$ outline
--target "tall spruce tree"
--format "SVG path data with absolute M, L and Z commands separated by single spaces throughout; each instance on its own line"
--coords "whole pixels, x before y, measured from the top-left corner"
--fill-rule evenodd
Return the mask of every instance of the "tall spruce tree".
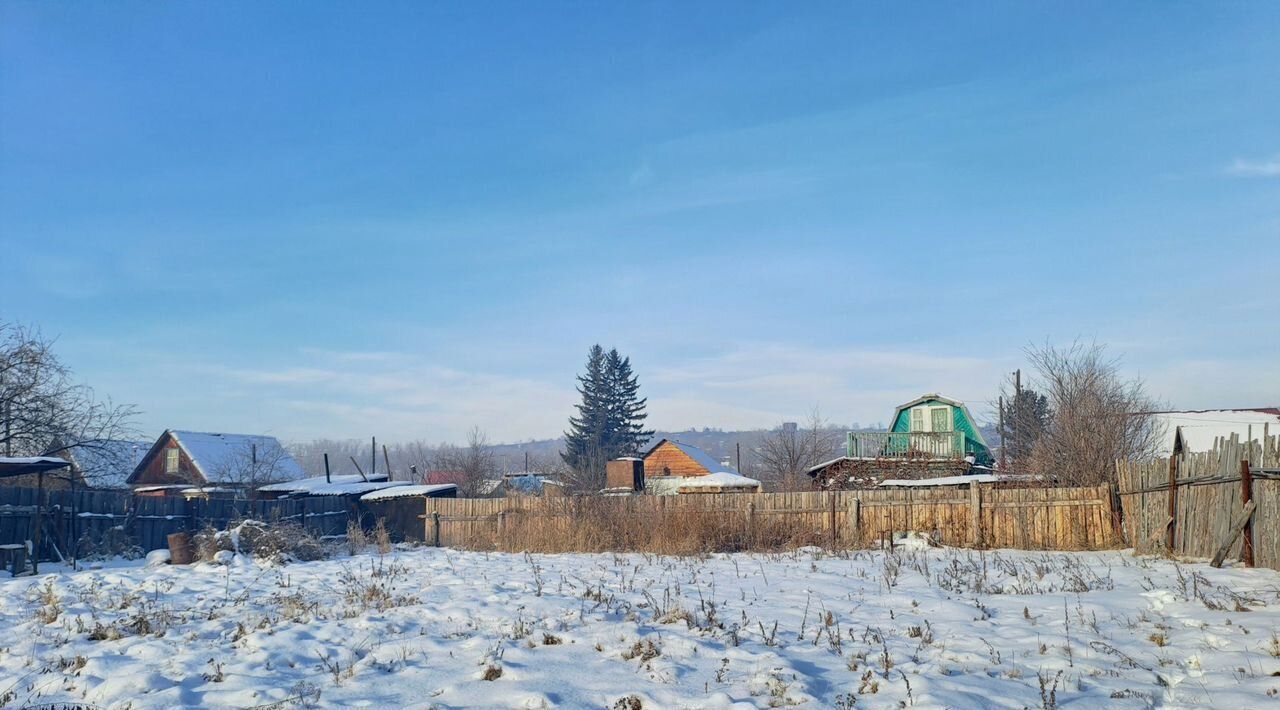
M 611 439 L 610 458 L 638 454 L 641 447 L 655 432 L 644 428 L 644 421 L 647 417 L 645 410 L 647 399 L 638 397 L 638 377 L 633 373 L 629 358 L 622 357 L 616 349 L 611 349 L 606 358 L 605 372 L 611 401 L 609 406 Z
M 1006 405 L 1004 416 L 1004 429 L 1001 433 L 1001 445 L 1005 447 L 1010 462 L 1016 467 L 1025 463 L 1030 457 L 1040 437 L 1048 428 L 1052 420 L 1052 412 L 1046 396 L 1038 393 L 1028 387 L 1024 387 L 1011 398 Z
M 598 489 L 604 482 L 606 461 L 620 456 L 634 455 L 654 432 L 644 429 L 646 400 L 638 397 L 638 378 L 633 372 L 628 358 L 623 358 L 615 348 L 606 353 L 598 344 L 590 349 L 585 374 L 578 376 L 578 389 L 583 401 L 576 406 L 577 415 L 570 418 L 570 430 L 565 434 L 566 442 L 562 458 L 577 474 L 584 487 Z

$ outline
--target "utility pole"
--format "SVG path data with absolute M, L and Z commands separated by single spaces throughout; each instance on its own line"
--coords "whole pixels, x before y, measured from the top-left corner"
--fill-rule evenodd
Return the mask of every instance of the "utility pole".
M 376 455 L 377 449 L 376 440 L 376 436 L 373 436 L 371 442 L 371 475 L 376 475 Z
M 740 442 L 735 442 L 736 456 L 736 467 L 739 473 L 743 472 L 742 471 L 741 458 L 741 447 Z
M 1004 407 L 1003 394 L 999 398 L 999 429 L 1001 441 L 1000 444 L 1000 467 L 1002 471 L 1007 470 L 1006 445 L 1007 445 L 1004 418 Z
M 1023 403 L 1021 396 L 1021 376 L 1020 369 L 1016 369 L 1014 374 L 1015 382 L 1015 397 L 1012 405 L 1015 409 L 1015 421 L 1011 422 L 1011 432 L 1010 443 L 1014 445 L 1017 441 L 1018 422 L 1016 420 L 1023 418 L 1026 414 L 1022 411 Z

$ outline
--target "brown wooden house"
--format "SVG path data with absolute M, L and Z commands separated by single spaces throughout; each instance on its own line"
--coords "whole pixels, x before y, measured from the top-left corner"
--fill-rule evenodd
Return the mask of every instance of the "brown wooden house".
M 727 464 L 723 464 L 700 448 L 671 439 L 661 439 L 651 447 L 644 457 L 644 472 L 646 480 L 656 477 L 671 476 L 680 477 L 703 476 L 722 471 L 734 472 L 733 468 Z
M 761 490 L 760 482 L 740 475 L 729 463 L 718 461 L 700 448 L 674 440 L 662 439 L 651 447 L 644 457 L 644 491 L 659 495 L 702 493 L 757 492 Z
M 142 489 L 152 491 L 180 490 L 179 486 L 215 486 L 236 491 L 245 491 L 262 484 L 304 478 L 306 474 L 275 437 L 166 430 L 149 449 L 125 482 L 135 491 Z

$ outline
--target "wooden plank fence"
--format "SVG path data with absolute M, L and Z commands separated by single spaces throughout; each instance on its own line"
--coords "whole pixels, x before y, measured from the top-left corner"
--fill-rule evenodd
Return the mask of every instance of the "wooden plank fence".
M 467 549 L 552 552 L 622 550 L 682 553 L 775 548 L 809 544 L 833 547 L 869 547 L 886 532 L 915 531 L 933 535 L 941 544 L 972 547 L 1062 550 L 1106 549 L 1122 546 L 1117 498 L 1111 485 L 1073 488 L 999 488 L 977 485 L 968 489 L 953 487 L 713 495 L 467 499 L 425 499 L 423 539 L 434 544 Z
M 1242 514 L 1248 499 L 1257 503 L 1248 527 L 1226 550 L 1226 559 L 1243 559 L 1250 550 L 1253 564 L 1280 570 L 1280 437 L 1266 434 L 1248 444 L 1237 437 L 1219 441 L 1212 451 L 1146 462 L 1117 461 L 1117 477 L 1128 538 L 1137 551 L 1145 553 L 1169 552 L 1182 556 L 1211 559 L 1229 536 L 1233 520 Z
M 45 490 L 43 529 L 39 560 L 71 559 L 73 549 L 80 540 L 96 545 L 109 536 L 113 527 L 145 551 L 167 547 L 167 535 L 177 532 L 195 532 L 208 525 L 224 529 L 231 521 L 251 518 L 266 521 L 294 521 L 320 536 L 345 535 L 349 512 L 347 502 L 340 496 L 279 500 L 185 499 L 178 497 L 134 496 L 126 491 L 84 490 Z M 0 487 L 0 544 L 23 543 L 34 539 L 39 491 L 33 488 Z

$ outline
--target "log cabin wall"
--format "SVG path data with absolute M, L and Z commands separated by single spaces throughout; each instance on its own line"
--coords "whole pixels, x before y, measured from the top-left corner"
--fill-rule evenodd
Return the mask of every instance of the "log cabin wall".
M 159 446 L 152 449 L 140 464 L 143 468 L 141 474 L 129 483 L 135 486 L 146 485 L 198 484 L 205 482 L 203 476 L 199 473 L 187 452 L 181 448 L 171 433 L 165 432 Z M 176 448 L 179 452 L 178 474 L 166 473 L 167 450 Z
M 683 452 L 669 441 L 665 441 L 644 458 L 644 472 L 646 477 L 675 476 L 698 476 L 707 475 L 711 472 Z

